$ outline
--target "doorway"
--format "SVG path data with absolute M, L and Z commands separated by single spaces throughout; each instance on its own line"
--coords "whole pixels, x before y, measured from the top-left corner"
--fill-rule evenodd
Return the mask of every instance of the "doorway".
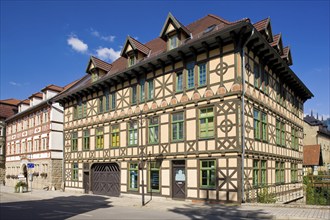
M 175 160 L 177 161 L 172 161 L 172 197 L 175 198 L 182 199 L 186 198 L 186 177 L 185 160 Z

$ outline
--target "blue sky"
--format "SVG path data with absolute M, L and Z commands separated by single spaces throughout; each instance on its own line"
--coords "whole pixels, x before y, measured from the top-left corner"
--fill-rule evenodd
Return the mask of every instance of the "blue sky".
M 118 56 L 128 34 L 144 43 L 158 36 L 169 11 L 182 23 L 188 24 L 208 14 L 214 14 L 231 21 L 247 17 L 256 22 L 267 17 L 271 18 L 273 34 L 282 33 L 283 45 L 290 45 L 293 59 L 292 69 L 311 91 L 315 97 L 305 103 L 305 113 L 313 112 L 329 118 L 329 87 L 330 83 L 329 56 L 329 1 L 162 1 L 157 1 L 1 1 L 1 82 L 0 99 L 14 98 L 23 99 L 40 90 L 50 83 L 63 86 L 83 76 L 90 55 L 94 55 L 110 62 Z

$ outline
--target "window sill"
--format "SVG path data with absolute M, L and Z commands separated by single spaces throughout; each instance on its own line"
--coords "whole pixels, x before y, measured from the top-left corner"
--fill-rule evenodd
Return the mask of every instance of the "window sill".
M 214 139 L 216 137 L 212 136 L 213 137 L 209 136 L 211 137 L 199 137 L 198 140 L 201 141 Z
M 214 186 L 206 187 L 208 186 L 202 186 L 201 185 L 200 190 L 216 190 L 216 187 Z
M 181 140 L 172 140 L 171 139 L 172 143 L 177 143 L 186 141 L 183 139 L 179 139 Z

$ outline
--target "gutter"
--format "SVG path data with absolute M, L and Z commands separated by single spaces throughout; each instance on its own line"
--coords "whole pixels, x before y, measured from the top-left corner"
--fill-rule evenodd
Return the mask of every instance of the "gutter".
M 241 58 L 242 78 L 242 104 L 241 111 L 242 117 L 241 115 L 242 124 L 242 128 L 241 132 L 242 138 L 242 159 L 241 163 L 242 163 L 241 169 L 242 177 L 242 203 L 245 203 L 245 197 L 244 184 L 245 180 L 244 176 L 244 170 L 245 150 L 245 116 L 244 112 L 245 108 L 245 76 L 246 72 L 245 63 L 245 53 L 244 48 L 245 46 L 250 40 L 254 34 L 255 33 L 255 29 L 253 26 L 252 32 L 250 36 L 244 43 L 242 46 L 241 51 Z

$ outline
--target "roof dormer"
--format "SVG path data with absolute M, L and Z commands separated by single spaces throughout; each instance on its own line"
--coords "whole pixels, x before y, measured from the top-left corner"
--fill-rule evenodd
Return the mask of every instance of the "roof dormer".
M 288 46 L 284 48 L 283 49 L 283 55 L 280 57 L 287 62 L 286 63 L 290 66 L 293 64 L 291 53 L 290 47 Z
M 273 42 L 273 37 L 271 25 L 270 19 L 269 17 L 267 18 L 255 23 L 254 26 L 263 36 L 269 43 Z
M 146 46 L 132 37 L 128 36 L 126 39 L 124 46 L 121 52 L 121 56 L 127 58 L 128 62 L 128 67 L 132 66 L 144 58 L 149 56 L 151 50 Z
M 277 51 L 279 55 L 283 55 L 283 45 L 281 36 L 281 32 L 280 34 L 278 34 L 274 36 L 273 37 L 273 41 L 270 45 Z
M 88 64 L 86 69 L 86 73 L 90 74 L 92 82 L 94 82 L 105 75 L 109 72 L 112 66 L 112 65 L 104 61 L 93 56 L 91 56 L 91 57 Z
M 182 24 L 170 13 L 169 13 L 160 34 L 160 38 L 164 39 L 167 43 L 167 49 L 169 50 L 173 49 L 177 47 L 186 39 L 191 37 L 191 34 L 189 30 Z
M 42 102 L 43 100 L 43 94 L 40 92 L 38 92 L 33 94 L 29 97 L 30 103 L 30 107 L 34 106 Z

